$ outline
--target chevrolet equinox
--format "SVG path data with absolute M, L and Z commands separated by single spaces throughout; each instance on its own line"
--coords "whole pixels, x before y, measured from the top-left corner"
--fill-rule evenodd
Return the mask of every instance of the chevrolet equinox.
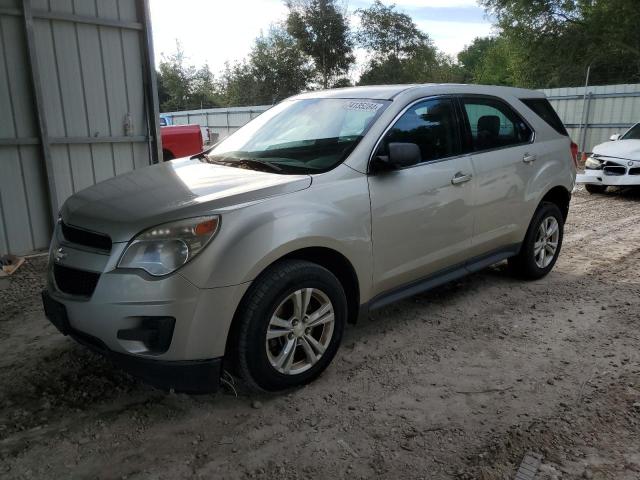
M 51 244 L 47 288 L 43 295 L 46 315 L 59 330 L 156 386 L 190 392 L 213 391 L 218 387 L 223 366 L 256 390 L 277 391 L 310 382 L 324 371 L 335 356 L 347 322 L 354 322 L 373 310 L 508 259 L 509 269 L 522 279 L 539 279 L 551 271 L 558 257 L 576 173 L 571 141 L 560 119 L 541 92 L 513 88 L 449 84 L 349 88 L 302 94 L 279 103 L 209 150 L 195 156 L 154 165 L 104 181 L 72 196 L 62 206 Z

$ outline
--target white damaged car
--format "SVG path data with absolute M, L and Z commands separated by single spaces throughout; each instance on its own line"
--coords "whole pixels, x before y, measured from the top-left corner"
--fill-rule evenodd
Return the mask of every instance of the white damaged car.
M 611 137 L 612 141 L 601 144 L 594 147 L 592 155 L 585 161 L 585 173 L 577 175 L 577 183 L 585 184 L 585 189 L 592 194 L 604 192 L 608 186 L 640 186 L 640 123 L 637 123 L 622 135 L 616 134 Z

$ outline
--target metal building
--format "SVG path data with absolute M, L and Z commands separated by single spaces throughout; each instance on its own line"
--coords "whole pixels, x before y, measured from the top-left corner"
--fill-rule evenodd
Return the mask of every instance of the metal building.
M 0 254 L 9 252 L 20 254 L 47 247 L 53 223 L 62 204 L 68 196 L 100 181 L 159 160 L 158 108 L 148 0 L 0 0 Z

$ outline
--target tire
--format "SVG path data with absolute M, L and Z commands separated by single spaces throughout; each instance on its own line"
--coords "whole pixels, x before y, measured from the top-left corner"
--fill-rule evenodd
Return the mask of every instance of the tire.
M 589 184 L 585 184 L 585 190 L 590 194 L 601 194 L 606 192 L 607 186 L 601 185 Z
M 536 211 L 531 222 L 520 251 L 518 255 L 509 259 L 509 267 L 516 276 L 528 280 L 534 280 L 546 276 L 553 268 L 560 253 L 563 239 L 564 218 L 557 204 L 543 201 Z M 541 240 L 540 236 L 546 237 L 541 230 L 543 222 L 550 232 L 555 224 L 557 233 L 552 235 L 546 243 L 550 248 L 543 247 L 544 256 L 537 243 Z M 549 260 L 549 253 L 555 243 L 556 246 L 552 256 Z
M 231 344 L 233 369 L 247 384 L 252 390 L 273 392 L 303 385 L 312 381 L 324 371 L 333 359 L 339 347 L 347 317 L 347 301 L 342 285 L 330 271 L 314 263 L 300 260 L 284 260 L 273 265 L 255 280 L 243 299 L 239 308 Z M 322 322 L 313 327 L 313 319 L 319 315 Z M 333 310 L 333 322 L 326 321 L 331 317 L 328 308 Z M 267 340 L 267 333 L 275 338 Z M 306 304 L 308 308 L 300 308 Z
M 175 159 L 175 157 L 171 151 L 167 150 L 163 150 L 163 161 L 166 162 Z

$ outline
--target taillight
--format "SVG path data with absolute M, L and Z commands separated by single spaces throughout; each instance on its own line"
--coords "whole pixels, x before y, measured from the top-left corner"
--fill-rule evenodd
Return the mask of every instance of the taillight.
M 570 148 L 571 149 L 571 153 L 575 166 L 578 167 L 578 145 L 574 142 L 572 140 Z

